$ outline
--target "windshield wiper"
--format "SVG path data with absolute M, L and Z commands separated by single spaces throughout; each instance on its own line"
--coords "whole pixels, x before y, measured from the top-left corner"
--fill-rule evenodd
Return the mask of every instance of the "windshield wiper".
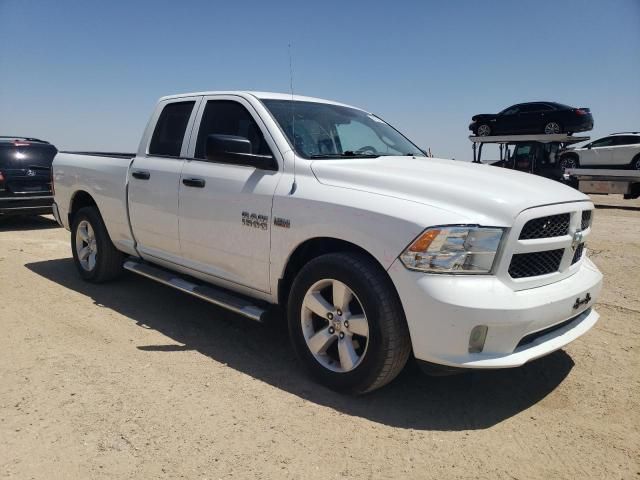
M 359 154 L 352 151 L 346 151 L 342 153 L 336 153 L 318 154 L 312 155 L 309 157 L 313 159 L 320 158 L 376 158 L 382 155 L 380 154 Z

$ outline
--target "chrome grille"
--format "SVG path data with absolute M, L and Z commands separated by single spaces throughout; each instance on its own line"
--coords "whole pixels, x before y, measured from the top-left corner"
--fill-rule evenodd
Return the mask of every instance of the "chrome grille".
M 562 236 L 568 234 L 570 221 L 570 213 L 562 213 L 564 214 L 553 215 L 529 220 L 524 226 L 520 234 L 519 239 L 523 240 L 530 239 L 546 238 Z
M 544 275 L 558 271 L 564 253 L 564 249 L 557 249 L 545 251 L 517 254 L 513 255 L 511 261 L 509 268 L 509 275 L 513 278 L 523 278 Z
M 537 207 L 525 210 L 516 218 L 503 248 L 503 255 L 496 269 L 496 273 L 515 290 L 534 288 L 560 281 L 576 273 L 586 256 L 585 246 L 589 241 L 591 230 L 590 225 L 593 220 L 593 211 L 590 204 L 577 203 L 560 204 Z

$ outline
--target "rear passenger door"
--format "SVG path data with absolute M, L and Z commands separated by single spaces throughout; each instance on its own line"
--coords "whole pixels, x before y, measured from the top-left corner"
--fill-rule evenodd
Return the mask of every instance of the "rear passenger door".
M 145 132 L 147 143 L 146 149 L 138 154 L 135 158 L 129 172 L 129 208 L 131 225 L 138 250 L 144 257 L 157 258 L 179 264 L 180 250 L 178 220 L 178 198 L 180 177 L 199 100 L 198 96 L 171 100 L 160 104 L 150 122 L 151 127 L 155 125 L 152 132 Z
M 238 285 L 269 293 L 269 271 L 271 220 L 271 211 L 274 192 L 281 175 L 278 170 L 265 170 L 246 164 L 219 163 L 205 156 L 207 136 L 213 134 L 238 136 L 248 138 L 251 143 L 251 153 L 262 155 L 280 155 L 264 124 L 249 102 L 240 97 L 232 95 L 204 97 L 196 123 L 199 127 L 198 132 L 194 131 L 189 151 L 190 159 L 185 163 L 179 188 L 180 243 L 185 266 L 204 274 Z M 277 169 L 278 162 L 275 157 L 274 163 Z
M 611 147 L 612 158 L 611 163 L 615 165 L 629 165 L 634 157 L 640 152 L 640 136 L 624 135 L 619 135 L 614 137 L 614 141 Z

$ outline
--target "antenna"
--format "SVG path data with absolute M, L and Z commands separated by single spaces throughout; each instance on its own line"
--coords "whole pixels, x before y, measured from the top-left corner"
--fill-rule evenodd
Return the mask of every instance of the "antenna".
M 296 180 L 296 162 L 295 139 L 295 124 L 294 99 L 293 76 L 292 58 L 291 47 L 291 42 L 288 45 L 289 60 L 290 82 L 291 104 L 292 128 L 293 159 L 293 181 L 291 189 L 289 193 L 292 194 L 294 193 L 297 187 Z

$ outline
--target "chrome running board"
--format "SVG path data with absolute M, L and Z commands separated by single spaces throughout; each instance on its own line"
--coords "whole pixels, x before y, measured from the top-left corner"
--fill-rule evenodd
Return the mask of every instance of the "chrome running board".
M 198 284 L 186 279 L 178 274 L 149 264 L 134 260 L 127 260 L 124 264 L 124 268 L 129 271 L 156 281 L 211 303 L 244 316 L 255 321 L 264 322 L 264 318 L 266 310 L 256 305 L 249 300 L 213 286 Z

